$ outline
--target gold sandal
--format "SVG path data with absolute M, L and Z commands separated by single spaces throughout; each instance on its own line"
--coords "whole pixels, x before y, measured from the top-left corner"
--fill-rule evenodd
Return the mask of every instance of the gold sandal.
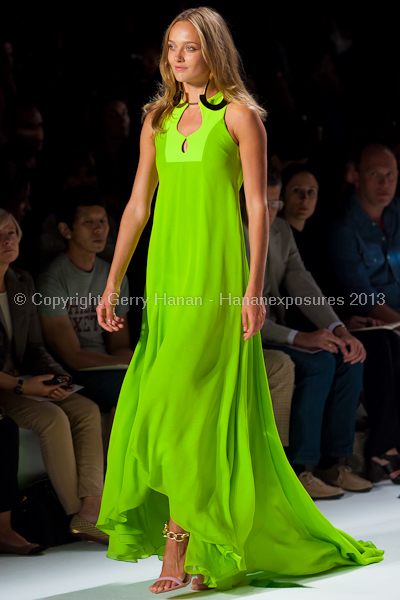
M 185 573 L 184 579 L 180 579 L 170 576 L 159 577 L 154 583 L 157 583 L 161 581 L 171 581 L 176 584 L 172 587 L 156 592 L 152 592 L 158 594 L 177 590 L 186 587 L 191 583 L 192 579 L 192 575 Z M 177 541 L 178 542 L 182 542 L 191 535 L 188 532 L 184 533 L 179 533 L 173 532 L 169 530 L 169 524 L 165 522 L 165 526 L 162 534 L 165 538 Z

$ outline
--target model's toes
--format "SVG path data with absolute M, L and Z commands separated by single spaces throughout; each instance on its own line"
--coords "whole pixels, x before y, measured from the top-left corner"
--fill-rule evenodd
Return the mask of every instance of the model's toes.
M 200 575 L 194 578 L 191 590 L 200 591 L 210 589 L 207 585 L 204 584 L 204 576 Z
M 148 590 L 154 593 L 160 593 L 164 591 L 172 589 L 177 586 L 175 583 L 170 580 L 159 582 L 156 584 L 151 585 Z

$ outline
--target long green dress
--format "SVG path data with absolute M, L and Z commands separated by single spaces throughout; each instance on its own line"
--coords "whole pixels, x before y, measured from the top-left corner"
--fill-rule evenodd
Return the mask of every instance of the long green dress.
M 149 248 L 145 297 L 149 299 L 143 311 L 141 334 L 121 389 L 109 447 L 107 472 L 98 528 L 110 534 L 108 558 L 132 562 L 157 554 L 161 559 L 166 543 L 161 533 L 168 516 L 190 533 L 185 568 L 188 573 L 205 575 L 205 584 L 225 590 L 245 579 L 246 573 L 263 572 L 264 577 L 313 575 L 341 565 L 365 565 L 382 560 L 382 552 L 370 542 L 357 541 L 332 525 L 317 508 L 288 463 L 276 429 L 264 363 L 260 332 L 244 342 L 240 306 L 249 276 L 239 204 L 239 191 L 243 180 L 239 150 L 227 130 L 224 118 L 226 108 L 211 110 L 200 104 L 203 125 L 187 138 L 177 130 L 178 122 L 187 104 L 176 107 L 165 127 L 168 132 L 156 135 L 156 164 L 160 181 Z M 222 100 L 221 91 L 208 101 L 217 104 Z M 182 150 L 186 138 L 187 152 Z

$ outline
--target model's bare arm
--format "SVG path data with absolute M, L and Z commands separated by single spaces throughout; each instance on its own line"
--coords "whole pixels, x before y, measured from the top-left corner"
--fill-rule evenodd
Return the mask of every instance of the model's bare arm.
M 155 159 L 156 152 L 151 123 L 152 112 L 146 118 L 143 125 L 140 142 L 140 158 L 131 196 L 122 216 L 114 254 L 105 292 L 97 309 L 98 322 L 107 332 L 118 331 L 120 322 L 118 317 L 113 316 L 113 303 L 109 298 L 116 300 L 120 290 L 121 283 L 144 228 L 151 214 L 151 203 L 158 181 Z
M 265 269 L 268 246 L 269 223 L 267 197 L 267 133 L 255 108 L 231 104 L 227 109 L 226 122 L 233 139 L 238 142 L 242 165 L 247 210 L 249 221 L 249 235 L 251 259 L 249 282 L 247 288 L 242 313 L 245 341 L 262 328 L 265 318 L 265 305 L 260 299 L 258 305 L 250 304 L 251 298 L 256 297 L 261 299 L 264 286 Z

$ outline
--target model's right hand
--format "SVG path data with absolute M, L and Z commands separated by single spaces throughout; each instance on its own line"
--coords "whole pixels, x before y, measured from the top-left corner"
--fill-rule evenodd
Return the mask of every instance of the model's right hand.
M 319 348 L 332 353 L 338 353 L 338 347 L 346 348 L 346 344 L 327 329 L 321 329 L 310 333 L 298 332 L 295 336 L 293 342 L 293 346 L 308 349 L 314 349 Z
M 51 380 L 54 378 L 54 374 L 48 374 L 46 375 L 41 375 L 32 377 L 28 380 L 24 380 L 22 386 L 22 390 L 24 395 L 30 395 L 42 397 L 47 397 L 55 390 L 61 389 L 61 386 L 66 384 L 64 383 L 53 385 L 45 385 L 42 381 Z M 69 393 L 64 394 L 64 390 L 60 390 L 62 391 L 62 397 L 63 397 Z M 61 398 L 50 398 L 53 400 Z
M 99 304 L 96 309 L 97 317 L 99 325 L 104 329 L 109 332 L 117 331 L 122 328 L 124 319 L 116 315 L 114 309 L 120 294 L 120 289 L 115 287 L 116 288 L 106 288 Z

